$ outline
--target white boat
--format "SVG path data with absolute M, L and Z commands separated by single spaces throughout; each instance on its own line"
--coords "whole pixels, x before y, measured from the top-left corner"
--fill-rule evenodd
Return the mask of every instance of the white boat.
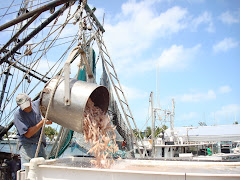
M 220 179 L 236 180 L 240 178 L 240 162 L 201 162 L 179 161 L 170 161 L 148 160 L 122 160 L 116 161 L 115 165 L 110 169 L 99 169 L 93 168 L 89 162 L 89 159 L 85 159 L 81 158 L 72 157 L 70 158 L 55 160 L 49 160 L 45 161 L 43 158 L 33 159 L 31 161 L 27 166 L 27 170 L 24 172 L 18 172 L 18 176 L 19 180 L 24 180 L 28 179 L 35 180 L 41 180 L 46 179 L 57 180 L 61 179 L 70 180 L 78 179 L 79 178 L 112 180 L 113 179 L 117 180 L 124 179 L 129 180 L 138 179 L 147 179 L 151 180 L 158 179 L 166 180 L 175 179 L 182 180 L 186 179 L 191 180 L 201 179 L 208 180 L 222 180 Z

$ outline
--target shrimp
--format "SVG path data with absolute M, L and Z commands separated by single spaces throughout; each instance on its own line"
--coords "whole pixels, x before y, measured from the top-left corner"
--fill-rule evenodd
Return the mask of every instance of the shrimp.
M 89 142 L 91 146 L 90 150 L 87 152 L 93 154 L 95 158 L 95 160 L 91 160 L 90 162 L 98 168 L 110 168 L 111 164 L 113 164 L 114 161 L 112 155 L 114 152 L 118 151 L 118 147 L 115 140 L 116 136 L 114 131 L 116 127 L 114 127 L 111 125 L 109 116 L 100 109 L 99 107 L 95 106 L 91 99 L 89 98 L 87 102 L 86 107 L 84 113 L 84 121 L 83 119 L 84 129 L 83 127 L 85 142 Z M 113 135 L 109 138 L 108 136 L 109 134 Z

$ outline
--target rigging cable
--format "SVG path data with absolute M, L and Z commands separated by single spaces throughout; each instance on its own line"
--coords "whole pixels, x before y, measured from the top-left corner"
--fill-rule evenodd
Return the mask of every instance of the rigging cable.
M 5 15 L 6 17 L 8 10 L 12 7 L 12 3 L 13 4 L 15 0 L 12 1 L 12 2 L 6 11 L 4 15 L 2 15 L 0 21 L 2 20 Z
M 14 93 L 15 93 L 17 88 L 18 88 L 21 83 L 26 76 L 27 73 L 26 73 L 21 82 L 20 83 L 19 85 L 18 83 L 18 85 L 10 96 L 10 98 L 8 98 L 9 100 Z M 71 17 L 66 23 L 62 25 L 63 26 L 61 31 L 62 31 L 65 26 L 64 25 L 68 24 L 67 23 L 68 22 L 74 17 Z M 55 32 L 56 32 L 56 30 L 54 31 L 49 35 L 45 38 L 43 39 L 45 39 Z M 36 46 L 42 42 L 43 42 L 43 40 L 34 47 L 32 49 L 36 47 Z M 35 65 L 37 61 L 36 61 L 34 65 Z M 20 59 L 16 60 L 19 61 Z M 28 72 L 29 74 L 30 69 Z M 61 27 L 57 28 L 58 29 Z M 21 59 L 22 57 L 23 57 L 22 55 Z M 32 69 L 32 68 L 31 67 L 31 69 Z
M 45 53 L 46 55 L 46 51 L 51 48 L 51 45 L 55 43 L 57 38 L 58 38 L 68 22 L 72 19 L 70 18 L 68 21 L 66 18 L 66 20 L 62 26 L 64 26 L 62 28 L 55 37 L 52 41 L 48 46 L 46 49 L 46 42 L 44 48 L 45 49 L 43 53 L 42 53 L 38 59 L 39 60 Z M 68 14 L 67 18 L 68 18 L 70 13 L 71 7 L 70 5 Z M 58 19 L 59 18 L 57 18 L 54 23 L 56 23 Z M 52 27 L 50 31 L 49 30 L 49 35 L 51 31 L 53 27 Z M 43 44 L 41 46 L 45 43 L 43 41 Z M 37 53 L 35 56 L 36 58 Z M 38 66 L 37 64 L 37 66 L 36 69 Z
M 54 67 L 54 65 L 55 67 L 60 60 L 61 60 L 61 61 L 53 74 L 56 74 L 56 72 L 60 65 L 63 60 L 63 59 L 66 55 L 70 48 L 73 46 L 74 42 L 75 40 L 76 42 L 76 38 L 71 42 L 73 42 L 64 53 L 59 59 L 52 67 L 44 76 L 46 76 L 49 72 L 50 74 L 50 72 Z M 39 81 L 35 86 L 29 93 L 30 94 L 38 85 L 41 81 L 39 79 Z M 61 73 L 61 70 L 60 71 Z
M 61 26 L 59 26 L 59 27 L 55 29 L 52 33 L 47 36 L 33 47 L 30 49 L 31 51 L 41 43 L 45 41 L 44 40 L 48 38 L 48 37 L 57 31 L 57 30 L 61 28 Z M 25 56 L 27 56 L 25 54 L 23 55 L 9 66 L 10 67 L 14 65 L 18 62 Z M 0 74 L 1 76 L 4 72 L 5 70 L 6 72 L 7 68 Z
M 55 41 L 58 35 L 59 37 L 59 34 L 60 34 L 62 30 L 60 30 L 60 31 L 58 34 L 53 40 L 47 48 L 46 48 L 47 43 L 46 42 L 45 40 L 48 38 L 45 39 L 39 48 L 40 49 L 44 44 L 44 50 L 40 56 L 41 57 L 38 57 L 37 61 L 39 61 L 39 63 L 37 65 L 36 70 L 40 62 L 40 59 L 45 53 L 46 55 L 46 50 L 47 52 L 48 48 L 50 48 L 51 44 L 55 43 Z M 36 57 L 39 51 L 37 51 L 37 54 L 36 52 L 34 59 L 33 57 L 33 62 Z M 58 17 L 54 20 L 56 21 L 52 24 L 55 24 L 57 22 L 58 18 Z M 48 34 L 49 35 L 53 28 L 53 26 L 52 26 Z
M 72 44 L 73 45 L 74 43 L 74 41 L 76 41 L 76 37 L 77 37 L 76 35 L 75 40 L 72 41 L 72 43 L 70 46 L 70 47 L 69 47 L 62 56 L 63 57 L 63 55 L 67 53 L 67 52 L 70 48 Z M 65 27 L 64 25 L 59 33 L 59 36 L 61 32 Z M 46 74 L 45 76 L 52 70 L 50 69 Z M 52 43 L 53 45 L 54 40 L 48 47 L 49 48 Z M 71 17 L 68 21 L 72 19 Z M 55 41 L 57 37 L 56 35 L 55 39 Z M 56 62 L 54 66 L 58 63 Z M 32 93 L 33 88 L 31 91 Z M 44 53 L 45 52 L 41 53 L 44 54 Z M 36 64 L 35 62 L 34 66 Z M 14 111 L 16 109 L 15 107 Z M 10 116 L 10 115 L 11 114 L 7 115 Z M 58 60 L 59 61 L 61 58 Z M 37 60 L 36 62 L 38 62 Z M 66 22 L 66 24 L 67 24 L 67 23 Z M 38 60 L 39 60 L 39 59 L 38 58 Z M 59 63 L 59 65 L 60 65 L 60 64 Z M 53 68 L 53 67 L 52 66 L 52 68 Z M 31 69 L 32 69 L 32 68 L 31 67 Z M 26 74 L 25 73 L 25 75 L 26 75 Z M 40 82 L 40 81 L 39 80 L 39 82 Z M 35 87 L 36 87 L 36 86 L 35 85 Z
M 14 96 L 13 95 L 16 91 L 26 76 L 30 71 L 29 69 L 28 71 L 23 78 L 20 83 L 16 86 L 14 90 L 10 96 L 10 97 L 7 98 L 10 99 Z M 65 24 L 64 23 L 62 29 L 65 27 L 66 23 L 72 19 L 71 17 Z M 34 65 L 35 67 L 35 64 L 39 61 L 36 61 L 32 67 L 31 70 L 33 67 Z M 23 56 L 19 59 L 17 60 L 19 61 Z M 56 30 L 55 31 L 51 33 L 51 34 L 55 32 Z M 37 46 L 36 44 L 35 48 Z M 59 29 L 58 27 L 57 29 Z M 48 35 L 47 37 L 49 37 Z
M 148 111 L 148 117 L 145 119 L 147 119 L 145 123 L 141 129 L 140 131 L 142 131 L 144 127 L 145 127 L 149 120 L 151 116 L 149 116 L 150 102 L 149 100 Z
M 47 108 L 44 122 L 42 127 L 43 127 L 41 131 L 40 137 L 38 143 L 37 149 L 35 155 L 35 157 L 37 157 L 39 152 L 40 147 L 42 140 L 42 139 L 44 132 L 45 124 L 48 116 L 49 110 L 53 97 L 55 93 L 60 80 L 62 75 L 64 71 L 64 69 L 62 69 L 57 81 L 52 93 L 52 95 L 49 101 L 48 107 Z M 76 12 L 77 12 L 78 8 L 69 20 L 67 20 L 65 24 L 66 25 L 68 21 L 69 21 L 74 17 Z M 65 27 L 64 25 L 63 29 Z
M 8 15 L 15 14 L 13 13 L 17 13 L 20 11 L 14 11 L 7 13 L 7 12 L 9 9 L 4 13 L 6 14 L 0 15 L 1 19 L 5 16 Z M 53 0 L 49 0 L 38 4 L 36 4 L 28 7 L 30 8 L 44 4 L 48 2 L 51 2 Z M 10 5 L 9 8 L 12 7 L 14 7 Z M 15 0 L 12 1 L 14 2 Z M 18 5 L 20 5 L 19 3 Z M 14 6 L 16 6 L 15 4 Z M 22 4 L 21 3 L 21 5 L 22 5 Z M 7 7 L 6 6 L 6 8 L 7 8 Z M 3 8 L 2 7 L 2 9 L 3 9 Z
M 50 98 L 46 112 L 45 118 L 43 124 L 40 136 L 38 143 L 37 149 L 35 153 L 35 158 L 37 157 L 39 152 L 40 146 L 42 142 L 42 138 L 44 133 L 44 130 L 45 126 L 49 111 L 50 106 L 53 99 L 53 95 L 54 96 L 58 85 L 62 75 L 64 71 L 64 70 L 63 68 L 60 74 L 53 90 L 52 94 Z

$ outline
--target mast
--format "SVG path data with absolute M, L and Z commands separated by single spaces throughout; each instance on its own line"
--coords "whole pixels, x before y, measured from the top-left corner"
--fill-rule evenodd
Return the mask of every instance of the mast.
M 154 110 L 153 103 L 154 105 L 153 100 L 153 93 L 152 91 L 150 95 L 151 101 L 151 112 L 152 126 L 151 136 L 152 144 L 152 157 L 156 156 L 155 155 L 155 115 L 156 111 Z
M 171 135 L 173 138 L 174 140 L 174 124 L 175 110 L 175 102 L 173 98 L 172 101 L 172 111 L 170 117 L 170 125 Z
M 2 108 L 2 104 L 4 97 L 5 92 L 8 79 L 10 72 L 10 68 L 7 68 L 7 72 L 5 73 L 5 77 L 2 89 L 1 93 L 0 102 L 0 109 L 2 109 L 1 106 Z M 1 118 L 3 112 L 0 112 L 0 116 Z M 0 118 L 0 120 L 2 119 Z
M 20 62 L 14 61 L 14 54 L 22 54 L 17 51 L 21 48 L 30 40 L 60 15 L 71 5 L 73 5 L 68 2 L 74 2 L 77 0 L 57 0 L 44 5 L 43 6 L 32 11 L 28 11 L 29 0 L 25 0 L 23 3 L 23 8 L 20 9 L 18 13 L 17 18 L 0 26 L 0 31 L 1 31 L 11 26 L 15 25 L 17 26 L 15 35 L 13 35 L 7 43 L 0 49 L 0 53 L 4 53 L 0 60 L 0 64 L 2 67 L 3 71 L 1 75 L 2 81 L 2 87 L 0 97 L 0 106 L 1 110 L 0 115 L 0 121 L 1 121 L 4 110 L 6 106 L 5 102 L 3 107 L 4 100 L 4 96 L 8 96 L 7 85 L 10 90 L 10 85 L 8 85 L 9 77 L 11 75 L 10 70 L 12 66 L 30 76 L 42 82 L 46 83 L 50 78 L 45 75 L 43 75 L 28 67 L 30 65 L 25 65 Z M 8 51 L 7 47 L 12 43 L 18 39 L 19 35 L 25 31 L 37 18 L 41 13 L 57 6 L 64 4 L 65 2 L 66 4 L 53 14 L 42 23 L 23 39 L 19 40 L 18 43 L 14 43 L 14 47 Z M 3 136 L 13 125 L 12 119 L 5 128 L 1 130 L 0 135 Z M 23 26 L 23 21 L 28 19 L 28 22 Z M 14 92 L 9 96 L 13 97 Z M 6 66 L 1 65 L 5 62 Z M 7 102 L 10 100 L 6 97 Z M 7 115 L 7 119 L 11 118 Z M 31 18 L 30 20 L 27 18 Z

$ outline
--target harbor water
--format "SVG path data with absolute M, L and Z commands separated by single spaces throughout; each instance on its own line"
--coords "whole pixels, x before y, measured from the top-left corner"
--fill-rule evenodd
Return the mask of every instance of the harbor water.
M 11 139 L 10 143 L 11 147 L 9 145 L 8 141 L 2 141 L 0 144 L 0 152 L 4 152 L 16 154 L 19 154 L 18 146 L 17 141 L 12 141 Z M 65 151 L 61 156 L 61 157 L 76 156 L 81 155 L 85 155 L 85 153 L 83 153 L 80 149 L 73 147 L 68 147 Z M 54 143 L 47 143 L 47 145 L 45 149 L 46 151 L 47 156 L 50 152 L 52 148 L 53 144 Z

